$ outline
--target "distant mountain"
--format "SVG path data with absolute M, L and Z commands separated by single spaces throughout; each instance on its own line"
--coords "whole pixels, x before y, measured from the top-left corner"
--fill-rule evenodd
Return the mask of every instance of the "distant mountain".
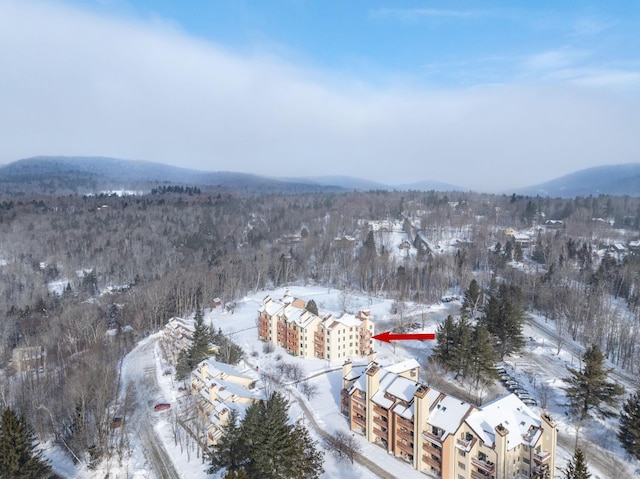
M 8 193 L 85 194 L 122 189 L 148 191 L 160 184 L 189 185 L 251 194 L 332 192 L 362 190 L 402 190 L 406 189 L 425 190 L 460 190 L 457 187 L 435 182 L 424 182 L 401 186 L 392 186 L 357 178 L 341 176 L 330 176 L 299 178 L 270 178 L 252 174 L 229 172 L 209 172 L 177 167 L 159 163 L 102 157 L 76 157 L 42 156 L 20 160 L 0 167 L 0 192 Z
M 177 167 L 159 163 L 102 157 L 47 157 L 43 156 L 20 160 L 0 167 L 0 192 L 11 193 L 70 193 L 85 194 L 120 189 L 140 190 L 147 191 L 160 184 L 189 185 L 214 188 L 246 193 L 296 193 L 342 191 L 340 187 L 293 180 L 286 181 L 249 174 L 229 172 L 207 172 Z
M 600 195 L 629 196 L 640 197 L 640 163 L 628 163 L 624 164 L 594 167 L 578 171 L 547 182 L 518 190 L 517 193 L 532 196 L 544 196 L 568 198 L 579 196 L 596 196 Z
M 87 194 L 118 190 L 148 191 L 160 185 L 182 185 L 197 186 L 204 190 L 211 190 L 251 194 L 289 194 L 367 190 L 466 191 L 462 187 L 435 181 L 425 181 L 400 185 L 389 185 L 358 178 L 339 176 L 328 176 L 297 178 L 274 178 L 235 172 L 209 172 L 171 166 L 161 163 L 100 157 L 75 157 L 43 156 L 20 160 L 0 167 L 0 193 Z M 593 195 L 640 196 L 640 162 L 585 169 L 548 182 L 520 189 L 516 193 L 531 196 L 572 197 Z

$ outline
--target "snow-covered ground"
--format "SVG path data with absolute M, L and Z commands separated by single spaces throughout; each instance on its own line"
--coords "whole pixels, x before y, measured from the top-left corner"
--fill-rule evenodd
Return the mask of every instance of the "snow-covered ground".
M 306 420 L 298 401 L 304 401 L 316 421 L 325 431 L 348 430 L 347 420 L 338 412 L 342 361 L 331 363 L 320 359 L 306 360 L 288 355 L 280 347 L 269 353 L 263 353 L 263 343 L 257 339 L 257 310 L 266 294 L 281 299 L 285 288 L 250 295 L 238 301 L 233 313 L 220 308 L 205 312 L 205 321 L 231 335 L 234 341 L 245 349 L 247 360 L 237 368 L 259 380 L 258 367 L 261 371 L 273 369 L 279 360 L 299 364 L 319 392 L 308 402 L 292 385 L 283 391 L 291 403 L 290 418 Z M 122 383 L 141 381 L 145 375 L 153 374 L 154 384 L 140 390 L 138 405 L 147 405 L 143 418 L 138 418 L 139 424 L 150 423 L 180 477 L 194 479 L 217 476 L 208 475 L 194 442 L 176 427 L 175 415 L 185 401 L 182 392 L 166 372 L 168 368 L 156 335 L 143 341 L 123 360 Z M 576 431 L 565 415 L 565 410 L 562 378 L 568 375 L 566 365 L 578 367 L 581 347 L 568 342 L 558 356 L 552 333 L 553 324 L 534 317 L 525 329 L 525 336 L 530 339 L 525 351 L 519 358 L 510 358 L 504 365 L 529 391 L 540 405 L 544 389 L 541 385 L 547 385 L 547 409 L 559 425 L 558 466 L 564 467 L 575 446 Z M 615 437 L 616 419 L 599 421 L 580 429 L 579 443 L 587 452 L 593 478 L 609 479 L 633 477 L 640 465 L 635 461 L 626 460 Z M 122 461 L 113 459 L 92 471 L 75 466 L 54 449 L 46 450 L 60 476 L 80 479 L 97 477 L 124 478 L 138 478 L 157 477 L 151 459 L 145 454 L 139 431 L 124 427 L 129 443 Z M 289 287 L 291 294 L 306 301 L 314 299 L 321 313 L 341 314 L 343 304 L 347 304 L 351 312 L 370 308 L 379 333 L 388 329 L 393 318 L 390 312 L 392 301 L 353 294 L 346 295 L 339 290 L 316 287 Z M 423 363 L 430 353 L 433 342 L 402 342 L 396 346 L 377 342 L 378 362 L 385 366 L 412 357 Z M 392 475 L 409 479 L 426 477 L 410 466 L 390 456 L 381 448 L 356 435 L 365 456 Z M 378 477 L 362 465 L 340 462 L 328 451 L 325 455 L 323 479 L 346 477 L 368 479 Z M 447 314 L 456 312 L 459 304 L 454 302 L 413 308 L 414 321 L 420 323 L 425 318 L 424 332 L 435 332 L 437 325 Z M 171 402 L 171 410 L 158 413 L 153 411 L 154 402 Z M 634 385 L 624 377 L 616 377 L 630 390 Z M 353 364 L 364 366 L 364 359 L 355 359 Z M 309 427 L 311 434 L 319 440 L 313 428 Z

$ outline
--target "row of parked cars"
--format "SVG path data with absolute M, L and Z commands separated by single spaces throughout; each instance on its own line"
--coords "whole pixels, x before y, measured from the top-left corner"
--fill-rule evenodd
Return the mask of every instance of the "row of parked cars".
M 522 385 L 518 381 L 508 374 L 506 370 L 502 367 L 499 367 L 497 370 L 501 381 L 507 390 L 508 390 L 517 396 L 525 405 L 530 406 L 536 406 L 539 404 L 537 402 Z

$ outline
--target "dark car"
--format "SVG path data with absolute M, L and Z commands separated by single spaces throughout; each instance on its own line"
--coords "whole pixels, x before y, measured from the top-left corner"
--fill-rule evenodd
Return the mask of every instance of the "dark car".
M 154 410 L 156 411 L 160 411 L 165 410 L 170 408 L 170 404 L 168 403 L 159 403 L 154 406 Z

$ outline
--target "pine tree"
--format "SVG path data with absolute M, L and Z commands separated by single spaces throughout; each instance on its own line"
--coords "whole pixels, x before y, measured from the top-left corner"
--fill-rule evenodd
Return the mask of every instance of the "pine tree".
M 640 390 L 638 390 L 627 399 L 622 408 L 619 419 L 620 428 L 618 432 L 618 438 L 626 452 L 637 459 L 640 459 Z
M 609 373 L 613 370 L 604 368 L 604 357 L 598 345 L 593 345 L 587 348 L 582 358 L 584 366 L 582 370 L 567 368 L 572 375 L 564 379 L 569 385 L 566 389 L 566 393 L 569 400 L 572 414 L 580 420 L 584 420 L 594 411 L 605 417 L 610 417 L 614 415 L 607 407 L 616 405 L 618 397 L 624 393 L 624 388 L 618 384 L 607 380 Z
M 575 451 L 572 460 L 571 459 L 567 465 L 567 467 L 564 471 L 564 479 L 587 479 L 591 478 L 591 474 L 589 473 L 584 455 L 582 450 L 578 447 Z
M 232 425 L 231 416 L 223 432 L 229 435 L 222 438 L 214 448 L 211 458 L 211 468 L 209 472 L 214 472 L 225 467 L 231 472 L 238 474 L 246 473 L 246 477 L 272 479 L 286 479 L 293 478 L 316 479 L 323 472 L 322 463 L 323 452 L 316 450 L 316 444 L 310 437 L 307 430 L 299 423 L 292 425 L 288 423 L 288 402 L 280 393 L 275 392 L 264 402 L 256 402 L 248 407 L 244 418 L 239 427 Z
M 485 314 L 482 320 L 491 334 L 493 335 L 496 340 L 495 346 L 501 360 L 506 356 L 512 354 L 516 354 L 521 351 L 525 344 L 522 332 L 522 320 L 524 312 L 520 290 L 514 286 L 508 286 L 502 282 L 498 287 L 496 292 L 491 293 L 485 308 Z
M 485 326 L 481 323 L 477 323 L 473 328 L 472 337 L 472 346 L 469 352 L 469 371 L 477 389 L 482 381 L 487 382 L 491 380 L 497 379 L 498 375 L 494 367 L 497 359 L 497 355 L 493 348 L 493 343 L 490 335 Z
M 9 408 L 5 408 L 0 423 L 0 476 L 12 479 L 37 479 L 49 477 L 51 468 L 47 460 L 43 458 L 42 453 L 38 448 L 34 433 L 30 425 L 23 417 L 19 417 Z
M 432 359 L 445 366 L 448 368 L 452 367 L 453 352 L 456 344 L 456 325 L 452 315 L 448 315 L 444 321 L 440 324 L 438 326 L 436 330 L 436 344 L 433 349 Z
M 463 317 L 460 317 L 456 324 L 455 346 L 452 352 L 451 363 L 452 370 L 456 371 L 456 379 L 461 375 L 463 379 L 468 375 L 470 366 L 470 353 L 472 346 L 472 328 L 468 321 Z
M 232 409 L 229 413 L 227 421 L 221 428 L 222 435 L 218 442 L 213 446 L 210 458 L 211 460 L 211 467 L 208 473 L 213 473 L 225 467 L 229 471 L 239 471 L 247 461 L 247 452 L 241 437 L 241 431 L 238 419 L 238 410 Z
M 472 279 L 467 290 L 464 293 L 464 297 L 461 310 L 461 314 L 468 317 L 473 318 L 482 307 L 483 299 L 483 293 L 476 279 Z
M 311 313 L 317 316 L 319 314 L 317 305 L 313 299 L 312 299 L 307 302 L 305 309 Z
M 179 353 L 176 369 L 176 377 L 180 380 L 188 378 L 190 374 L 197 366 L 201 362 L 211 356 L 211 350 L 210 346 L 211 336 L 211 331 L 204 323 L 202 310 L 198 308 L 195 313 L 194 317 L 195 321 L 192 345 L 185 351 Z

